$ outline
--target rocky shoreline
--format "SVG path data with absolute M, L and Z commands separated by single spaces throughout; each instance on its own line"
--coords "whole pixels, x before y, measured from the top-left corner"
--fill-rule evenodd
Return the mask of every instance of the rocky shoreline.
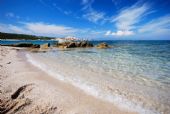
M 104 42 L 101 43 L 96 45 L 96 46 L 92 43 L 88 41 L 73 41 L 69 42 L 57 43 L 54 45 L 53 44 L 52 47 L 61 48 L 90 48 L 95 47 L 101 49 L 111 48 L 113 46 L 111 46 Z M 41 44 L 25 43 L 23 42 L 24 43 L 13 44 L 7 45 L 3 45 L 1 46 L 5 46 L 20 47 L 35 48 L 49 48 L 51 45 L 49 43 Z

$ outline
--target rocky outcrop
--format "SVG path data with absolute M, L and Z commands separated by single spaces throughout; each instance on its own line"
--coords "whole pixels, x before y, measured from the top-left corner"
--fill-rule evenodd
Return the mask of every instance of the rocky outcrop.
M 96 46 L 96 47 L 101 49 L 110 48 L 112 47 L 110 46 L 106 43 L 101 43 Z
M 70 42 L 67 46 L 67 48 L 73 48 L 77 47 L 75 42 Z
M 80 42 L 80 47 L 93 47 L 93 44 L 89 42 L 85 41 L 81 41 L 83 42 Z
M 82 41 L 78 42 L 69 42 L 59 43 L 57 46 L 57 47 L 62 48 L 80 48 L 93 47 L 93 44 L 87 41 Z

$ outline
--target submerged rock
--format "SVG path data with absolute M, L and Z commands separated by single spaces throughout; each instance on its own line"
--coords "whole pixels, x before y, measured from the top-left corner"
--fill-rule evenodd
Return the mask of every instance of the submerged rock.
M 110 48 L 112 47 L 110 46 L 106 43 L 101 43 L 96 46 L 96 47 L 101 49 Z

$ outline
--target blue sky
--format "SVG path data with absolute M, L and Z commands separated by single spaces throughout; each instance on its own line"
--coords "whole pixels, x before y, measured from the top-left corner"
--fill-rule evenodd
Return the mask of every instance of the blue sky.
M 153 39 L 170 40 L 170 0 L 0 0 L 0 32 L 19 33 L 36 35 L 45 36 L 62 37 L 69 36 L 74 36 L 82 38 L 93 39 L 97 39 L 101 40 L 106 39 L 112 40 L 117 39 L 153 40 Z

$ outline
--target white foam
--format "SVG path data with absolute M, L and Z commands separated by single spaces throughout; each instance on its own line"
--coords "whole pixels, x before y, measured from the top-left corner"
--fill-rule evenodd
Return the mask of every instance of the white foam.
M 66 82 L 68 82 L 84 91 L 88 94 L 96 97 L 103 100 L 113 103 L 117 105 L 121 108 L 128 109 L 126 110 L 138 112 L 140 114 L 159 114 L 159 113 L 153 110 L 148 109 L 144 109 L 143 107 L 138 104 L 133 103 L 122 96 L 115 94 L 103 91 L 98 87 L 96 87 L 92 85 L 87 82 L 86 83 L 81 80 L 79 80 L 76 78 L 69 78 L 59 74 L 56 70 L 50 69 L 49 68 L 49 67 L 41 62 L 36 61 L 30 54 L 26 54 L 27 60 L 32 64 L 37 67 L 46 72 L 51 76 L 59 80 Z

